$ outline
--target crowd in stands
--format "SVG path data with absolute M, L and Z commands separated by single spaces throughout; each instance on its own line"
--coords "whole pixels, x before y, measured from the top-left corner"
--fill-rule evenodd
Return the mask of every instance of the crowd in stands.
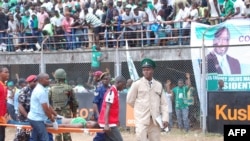
M 108 47 L 112 48 L 116 46 L 121 47 L 125 45 L 125 39 L 129 39 L 129 47 L 140 46 L 163 46 L 167 45 L 169 40 L 173 41 L 173 44 L 177 44 L 179 37 L 183 36 L 183 42 L 189 38 L 185 38 L 190 36 L 190 28 L 191 22 L 199 22 L 212 25 L 222 22 L 231 18 L 250 18 L 250 0 L 187 0 L 109 0 L 21 0 L 1 0 L 0 5 L 0 50 L 13 52 L 28 51 L 38 51 L 41 47 L 42 42 L 47 35 L 48 40 L 43 48 L 50 50 L 81 50 L 85 48 L 89 48 L 94 44 L 103 47 Z M 119 43 L 116 42 L 119 38 Z

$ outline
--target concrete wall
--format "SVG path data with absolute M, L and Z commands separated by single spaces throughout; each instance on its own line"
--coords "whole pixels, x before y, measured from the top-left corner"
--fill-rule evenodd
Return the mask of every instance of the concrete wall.
M 140 61 L 144 58 L 146 57 L 151 58 L 156 61 L 182 60 L 191 60 L 190 47 L 186 46 L 182 46 L 180 47 L 176 46 L 174 47 L 153 47 L 135 48 L 131 48 L 130 47 L 129 52 L 131 56 L 134 61 Z M 64 63 L 62 64 L 79 63 L 87 63 L 91 62 L 91 49 L 87 49 L 83 51 L 44 51 L 44 60 L 45 64 L 59 64 Z M 41 52 L 1 52 L 0 55 L 0 64 L 4 65 L 17 64 L 40 64 L 41 58 Z M 116 49 L 112 48 L 103 48 L 102 51 L 107 53 L 109 57 L 102 62 L 115 62 L 116 58 L 115 56 L 116 52 Z M 126 49 L 124 48 L 119 48 L 118 51 L 118 56 L 121 62 L 126 62 Z

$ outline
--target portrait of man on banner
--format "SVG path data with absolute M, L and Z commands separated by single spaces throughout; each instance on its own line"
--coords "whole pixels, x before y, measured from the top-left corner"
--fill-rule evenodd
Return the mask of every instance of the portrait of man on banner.
M 223 26 L 219 28 L 218 28 L 214 35 L 213 44 L 213 50 L 209 52 L 209 53 L 206 58 L 207 58 L 207 67 L 208 73 L 215 73 L 228 75 L 235 74 L 241 74 L 241 68 L 239 60 L 233 57 L 228 54 L 227 53 L 229 49 L 230 33 L 229 29 L 227 27 Z

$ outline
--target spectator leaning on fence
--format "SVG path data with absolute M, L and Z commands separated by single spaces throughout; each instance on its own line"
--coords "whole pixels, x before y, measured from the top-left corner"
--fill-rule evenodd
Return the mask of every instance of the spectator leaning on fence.
M 245 4 L 246 8 L 244 10 L 244 17 L 246 18 L 250 18 L 250 0 L 245 0 Z

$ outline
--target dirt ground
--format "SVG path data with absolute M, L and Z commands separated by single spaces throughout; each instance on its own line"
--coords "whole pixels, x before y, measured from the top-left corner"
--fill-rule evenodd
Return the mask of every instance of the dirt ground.
M 161 141 L 223 141 L 223 135 L 218 134 L 214 134 L 208 133 L 204 134 L 201 130 L 193 130 L 186 133 L 178 129 L 174 128 L 171 131 L 171 132 L 161 134 Z M 83 133 L 83 134 L 76 133 L 72 133 L 72 140 L 75 141 L 92 141 L 94 134 L 92 135 L 87 134 Z M 122 134 L 124 141 L 136 141 L 135 139 L 135 135 L 134 133 L 130 133 L 127 131 L 122 131 Z M 13 141 L 13 139 L 15 135 L 15 129 L 13 128 L 6 128 L 6 140 L 4 141 Z

